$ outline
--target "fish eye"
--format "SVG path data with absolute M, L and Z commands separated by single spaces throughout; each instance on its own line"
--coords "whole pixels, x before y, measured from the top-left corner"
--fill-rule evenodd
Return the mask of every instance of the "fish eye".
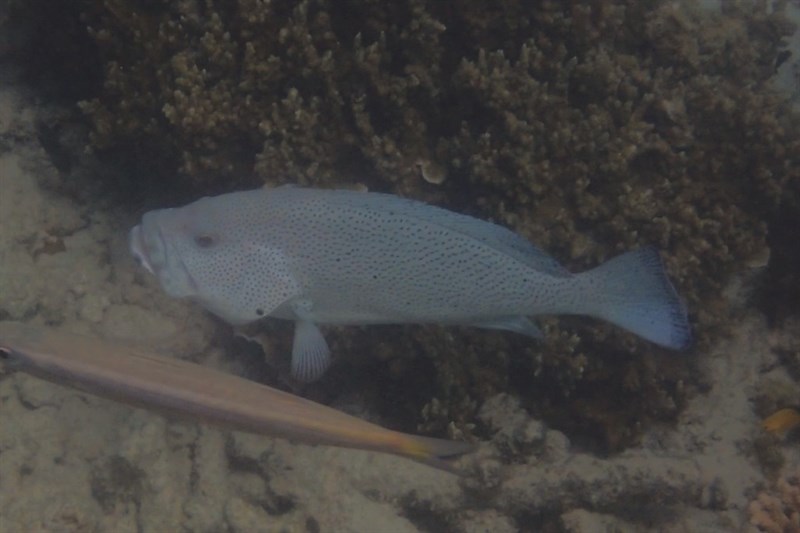
M 194 241 L 197 246 L 201 248 L 208 248 L 212 247 L 215 243 L 214 238 L 208 235 L 201 235 L 194 237 Z

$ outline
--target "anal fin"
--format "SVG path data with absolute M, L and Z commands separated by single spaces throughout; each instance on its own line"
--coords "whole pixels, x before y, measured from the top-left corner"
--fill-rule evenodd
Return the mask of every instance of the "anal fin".
M 524 316 L 504 316 L 463 324 L 468 326 L 489 329 L 493 329 L 510 331 L 538 339 L 542 339 L 544 335 L 537 325 L 528 318 Z

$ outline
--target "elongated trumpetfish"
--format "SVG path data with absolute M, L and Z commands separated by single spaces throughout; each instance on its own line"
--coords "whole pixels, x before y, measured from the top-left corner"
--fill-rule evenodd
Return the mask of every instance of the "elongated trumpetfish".
M 307 444 L 319 444 L 383 452 L 410 458 L 451 472 L 455 470 L 447 460 L 473 450 L 474 446 L 468 443 L 417 436 L 390 430 L 302 398 L 243 378 L 189 362 L 157 355 L 138 349 L 99 339 L 58 330 L 12 322 L 0 322 L 0 358 L 7 366 L 53 382 L 140 407 L 199 420 L 241 431 L 288 439 Z

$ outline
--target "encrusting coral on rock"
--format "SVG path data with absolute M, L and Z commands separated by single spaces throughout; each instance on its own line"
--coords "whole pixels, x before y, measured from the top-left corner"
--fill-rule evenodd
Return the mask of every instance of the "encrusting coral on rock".
M 748 508 L 751 524 L 757 527 L 759 531 L 770 533 L 782 533 L 800 531 L 800 479 L 796 474 L 788 477 L 778 479 L 774 491 L 762 491 L 750 504 Z
M 101 0 L 84 3 L 83 17 L 103 65 L 102 88 L 80 105 L 92 125 L 92 146 L 99 155 L 118 154 L 136 145 L 139 158 L 163 163 L 158 172 L 136 174 L 140 184 L 173 175 L 186 201 L 205 193 L 286 182 L 329 187 L 351 182 L 427 201 L 512 227 L 576 271 L 588 268 L 622 251 L 646 244 L 656 244 L 690 309 L 701 348 L 724 329 L 728 314 L 721 293 L 726 280 L 753 256 L 791 243 L 765 239 L 775 212 L 796 212 L 800 203 L 800 127 L 787 98 L 770 85 L 784 36 L 794 31 L 779 3 L 727 4 L 721 13 L 701 12 L 690 4 L 623 0 L 591 3 L 464 0 L 453 2 L 406 0 L 401 2 L 308 0 L 179 1 Z M 394 388 L 417 393 L 404 400 L 416 418 L 429 401 L 423 418 L 406 422 L 440 430 L 453 420 L 464 429 L 482 400 L 501 390 L 517 390 L 538 413 L 615 451 L 636 440 L 639 426 L 649 419 L 673 420 L 690 392 L 704 386 L 690 359 L 670 356 L 613 328 L 582 320 L 544 320 L 547 339 L 542 346 L 509 335 L 464 331 L 450 337 L 437 328 L 377 330 L 339 336 L 356 370 L 378 345 Z M 421 361 L 407 362 L 409 353 L 427 354 Z

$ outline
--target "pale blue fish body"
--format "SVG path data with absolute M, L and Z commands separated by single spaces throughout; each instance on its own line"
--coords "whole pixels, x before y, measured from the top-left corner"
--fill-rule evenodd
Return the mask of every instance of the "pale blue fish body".
M 322 376 L 329 363 L 329 350 L 316 324 L 442 323 L 510 330 L 536 337 L 541 333 L 527 317 L 548 314 L 582 314 L 610 321 L 662 346 L 678 349 L 688 346 L 691 334 L 684 306 L 666 276 L 657 251 L 647 248 L 624 254 L 586 273 L 571 274 L 545 253 L 511 230 L 482 220 L 391 195 L 350 191 L 284 187 L 236 192 L 202 199 L 183 207 L 148 212 L 130 234 L 131 253 L 155 276 L 170 296 L 190 298 L 233 325 L 242 325 L 270 316 L 297 322 L 292 359 L 293 374 L 307 382 Z

